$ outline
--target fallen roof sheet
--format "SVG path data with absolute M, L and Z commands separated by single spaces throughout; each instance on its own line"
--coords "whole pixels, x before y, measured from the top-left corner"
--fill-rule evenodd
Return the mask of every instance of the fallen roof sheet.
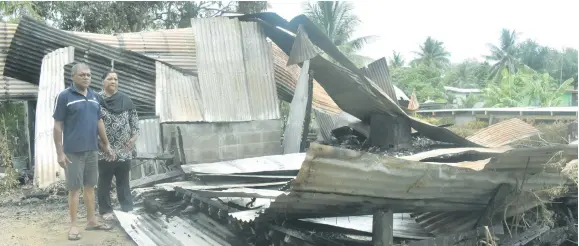
M 413 161 L 422 161 L 426 159 L 433 158 L 445 155 L 459 154 L 464 153 L 471 152 L 484 154 L 497 155 L 503 153 L 509 149 L 505 148 L 500 149 L 478 148 L 449 148 L 447 149 L 437 149 L 416 154 L 413 155 L 400 157 L 402 159 Z
M 223 184 L 210 184 L 206 185 L 191 181 L 179 181 L 181 182 L 166 183 L 156 184 L 155 187 L 164 189 L 169 191 L 173 191 L 176 187 L 188 190 L 205 190 L 218 189 L 241 188 L 264 187 L 282 186 L 288 182 L 279 182 L 257 183 L 245 183 Z
M 527 165 L 523 162 L 513 163 L 512 170 L 491 171 L 487 169 L 480 171 L 464 168 L 415 162 L 316 144 L 312 144 L 299 173 L 290 190 L 277 198 L 264 213 L 276 217 L 294 218 L 325 217 L 351 212 L 354 210 L 362 212 L 381 207 L 388 206 L 396 212 L 411 212 L 419 209 L 423 211 L 471 211 L 484 209 L 491 198 L 490 194 L 501 184 L 511 184 L 516 186 L 520 180 L 525 179 L 523 195 L 532 192 L 536 193 L 549 188 L 562 187 L 569 181 L 560 173 L 541 172 L 536 174 L 526 173 Z M 520 196 L 513 195 L 508 199 L 518 199 Z M 500 165 L 501 161 L 495 161 L 495 165 Z
M 371 63 L 366 67 L 362 69 L 367 77 L 369 78 L 377 84 L 390 98 L 395 99 L 395 103 L 397 104 L 398 97 L 391 81 L 390 75 L 386 60 L 385 58 L 381 58 Z
M 368 233 L 372 233 L 373 219 L 373 215 L 365 215 L 361 216 L 334 217 L 320 218 L 314 218 L 300 219 L 303 221 L 314 223 L 323 224 L 343 228 L 360 231 Z M 415 239 L 424 239 L 432 237 L 432 235 L 425 231 L 420 225 L 416 223 L 414 219 L 410 217 L 410 214 L 404 213 L 393 213 L 393 237 Z
M 299 24 L 303 25 L 313 43 L 324 51 L 341 65 L 335 64 L 319 56 L 312 59 L 310 69 L 315 71 L 314 76 L 340 108 L 365 122 L 369 120 L 370 115 L 377 113 L 398 114 L 410 118 L 412 127 L 422 134 L 434 140 L 458 144 L 467 147 L 478 147 L 480 146 L 459 136 L 447 129 L 441 128 L 407 115 L 403 109 L 398 106 L 395 98 L 391 98 L 371 80 L 365 77 L 359 69 L 340 52 L 337 48 L 307 17 L 300 15 L 288 22 L 275 13 L 260 13 L 241 17 L 245 19 L 253 19 L 257 18 L 266 23 L 262 25 L 265 34 L 283 50 L 286 54 L 290 53 L 294 37 L 276 26 L 295 33 Z
M 531 125 L 526 123 L 520 119 L 514 118 L 507 120 L 503 121 L 480 130 L 471 136 L 467 137 L 467 139 L 473 142 L 486 147 L 493 148 L 504 146 L 519 140 L 533 136 L 537 135 L 541 132 Z
M 201 213 L 193 214 L 190 219 L 185 219 L 178 217 L 174 217 L 168 218 L 164 215 L 158 216 L 145 213 L 141 214 L 127 213 L 120 211 L 113 211 L 121 226 L 138 246 L 167 245 L 179 245 L 183 246 L 194 245 L 209 245 L 214 246 L 237 245 L 241 241 L 233 233 L 209 217 Z
M 185 173 L 223 174 L 231 174 L 252 173 L 299 170 L 306 155 L 305 153 L 292 153 L 294 154 L 279 155 L 256 157 L 211 163 L 203 164 L 192 164 L 182 165 L 181 167 Z
M 565 167 L 565 164 L 574 159 L 577 159 L 578 154 L 577 145 L 559 145 L 557 146 L 535 148 L 525 148 L 509 150 L 502 154 L 492 158 L 490 162 L 484 167 L 485 170 L 494 171 L 499 171 L 503 172 L 520 170 L 524 169 L 527 173 L 552 172 L 554 173 L 559 172 Z

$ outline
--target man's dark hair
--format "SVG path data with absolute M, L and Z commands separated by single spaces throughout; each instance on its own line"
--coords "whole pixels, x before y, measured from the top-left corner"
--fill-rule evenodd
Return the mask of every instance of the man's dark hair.
M 108 71 L 106 72 L 102 75 L 101 80 L 105 80 L 105 79 L 109 74 L 113 73 L 117 74 L 116 73 L 115 71 Z

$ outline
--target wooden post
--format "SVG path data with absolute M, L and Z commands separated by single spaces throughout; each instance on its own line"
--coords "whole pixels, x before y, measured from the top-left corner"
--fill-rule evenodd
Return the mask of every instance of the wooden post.
M 393 214 L 392 210 L 384 211 L 386 210 L 377 210 L 373 215 L 373 220 L 372 241 L 374 246 L 389 246 L 393 245 Z
M 35 164 L 35 158 L 34 160 L 35 154 L 35 115 L 37 102 L 35 101 L 27 101 L 26 104 L 26 116 L 25 120 L 27 129 L 27 134 L 29 149 L 29 153 L 28 166 L 29 170 L 33 170 L 32 169 Z
M 411 132 L 410 121 L 407 117 L 384 114 L 373 114 L 370 119 L 370 142 L 371 146 L 379 147 L 385 149 L 405 149 L 411 147 Z

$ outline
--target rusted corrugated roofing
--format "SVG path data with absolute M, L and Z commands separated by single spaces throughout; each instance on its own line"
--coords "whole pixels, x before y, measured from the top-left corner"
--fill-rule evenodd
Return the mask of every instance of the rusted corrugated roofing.
M 4 67 L 9 48 L 13 37 L 17 27 L 17 24 L 10 24 L 3 21 L 0 25 L 0 100 L 12 99 L 21 100 L 32 99 L 36 99 L 38 94 L 38 85 L 33 84 L 9 77 L 3 75 L 4 71 Z
M 34 184 L 43 188 L 59 180 L 65 180 L 64 170 L 58 163 L 55 145 L 53 135 L 54 121 L 52 117 L 54 110 L 57 95 L 65 89 L 64 80 L 64 65 L 74 62 L 74 53 L 75 51 L 73 47 L 68 47 L 55 50 L 42 58 L 42 63 L 39 84 L 38 102 L 43 102 L 37 104 L 35 120 L 40 124 L 35 124 L 35 152 Z
M 550 188 L 563 187 L 568 181 L 558 172 L 525 173 L 526 163 L 518 162 L 517 168 L 513 170 L 496 171 L 485 169 L 481 171 L 449 166 L 415 162 L 316 144 L 312 144 L 300 171 L 289 192 L 277 198 L 266 212 L 268 216 L 293 218 L 328 217 L 332 214 L 350 213 L 354 210 L 361 213 L 374 208 L 389 207 L 395 212 L 428 211 L 473 211 L 485 209 L 493 191 L 501 184 L 511 184 L 523 190 L 522 196 L 513 195 L 508 197 L 509 202 L 514 202 L 516 198 L 531 204 L 536 198 L 534 194 L 541 194 Z M 522 188 L 518 182 L 524 178 L 526 182 Z
M 264 36 L 256 23 L 241 23 L 238 19 L 221 18 L 206 18 L 192 19 L 192 27 L 195 34 L 195 41 L 197 49 L 198 69 L 198 76 L 203 102 L 203 112 L 205 120 L 210 122 L 221 121 L 243 121 L 276 119 L 280 117 L 275 85 L 271 49 L 267 43 Z
M 531 125 L 526 123 L 521 120 L 516 118 L 512 118 L 492 125 L 486 128 L 480 130 L 471 136 L 467 137 L 467 139 L 480 145 L 485 146 L 491 148 L 504 146 L 514 142 L 518 140 L 537 135 L 541 132 Z
M 195 36 L 192 28 L 183 28 L 181 29 L 167 30 L 155 32 L 149 32 L 117 34 L 117 37 L 107 35 L 73 32 L 76 35 L 83 37 L 115 47 L 122 47 L 145 55 L 158 60 L 163 61 L 195 73 L 197 72 L 197 57 L 195 43 Z M 300 68 L 296 65 L 287 66 L 288 56 L 275 44 L 271 42 L 274 60 L 274 73 L 279 99 L 290 102 L 293 96 L 293 92 L 299 75 Z M 314 79 L 313 103 L 313 107 L 335 113 L 342 112 L 339 108 L 320 85 Z M 123 38 L 124 45 L 120 44 L 121 37 L 129 36 L 132 38 Z M 164 35 L 164 39 L 159 37 Z
M 102 82 L 98 77 L 111 69 L 111 61 L 114 60 L 115 70 L 119 75 L 121 81 L 119 90 L 129 95 L 135 103 L 139 112 L 144 113 L 154 113 L 155 83 L 155 60 L 140 54 L 127 50 L 119 49 L 86 39 L 48 26 L 29 17 L 24 17 L 20 21 L 9 50 L 3 75 L 16 78 L 31 83 L 38 83 L 42 58 L 46 52 L 69 46 L 75 47 L 76 62 L 85 62 L 91 67 L 92 73 L 96 75 L 92 82 L 91 87 L 98 89 L 102 88 Z M 69 68 L 64 71 L 70 73 Z
M 156 62 L 156 115 L 158 115 L 161 123 L 168 122 L 197 122 L 204 121 L 203 112 L 202 113 L 203 106 L 199 84 L 197 77 L 190 75 L 184 74 L 162 63 Z M 221 99 L 215 98 L 211 98 L 216 102 Z
M 125 33 L 113 35 L 109 35 L 78 32 L 69 32 L 75 35 L 105 44 L 114 47 L 134 51 L 142 54 L 154 59 L 168 63 L 193 73 L 197 72 L 195 43 L 192 28 L 181 28 L 183 29 L 160 30 L 158 31 L 131 33 Z

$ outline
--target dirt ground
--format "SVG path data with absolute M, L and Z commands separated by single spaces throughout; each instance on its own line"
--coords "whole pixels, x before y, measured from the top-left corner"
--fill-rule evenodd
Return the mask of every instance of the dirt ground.
M 23 194 L 27 192 L 21 190 L 8 194 L 0 194 L 0 245 L 17 245 L 28 246 L 61 245 L 65 246 L 72 245 L 90 245 L 94 246 L 107 245 L 131 246 L 136 245 L 118 224 L 115 224 L 113 230 L 108 232 L 100 231 L 84 231 L 84 226 L 86 223 L 86 211 L 82 201 L 79 210 L 79 226 L 81 230 L 82 239 L 77 241 L 69 241 L 67 237 L 69 217 L 67 210 L 67 203 L 64 196 L 53 196 L 43 199 L 33 198 L 22 200 Z

